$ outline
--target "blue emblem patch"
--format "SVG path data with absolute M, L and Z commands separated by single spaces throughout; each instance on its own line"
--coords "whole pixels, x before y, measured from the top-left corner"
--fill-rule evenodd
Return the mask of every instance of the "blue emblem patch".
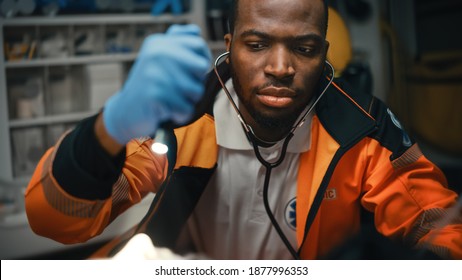
M 285 219 L 286 223 L 292 230 L 296 230 L 296 197 L 294 198 L 288 202 L 285 208 Z
M 399 128 L 401 130 L 403 138 L 403 140 L 402 142 L 404 146 L 408 147 L 412 146 L 412 142 L 410 138 L 404 130 L 401 124 L 397 118 L 392 112 L 390 109 L 387 109 L 387 111 L 391 119 L 395 126 Z

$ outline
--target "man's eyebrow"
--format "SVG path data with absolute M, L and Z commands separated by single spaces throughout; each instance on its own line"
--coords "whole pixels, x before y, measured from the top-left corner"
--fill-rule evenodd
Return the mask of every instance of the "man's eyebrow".
M 302 42 L 309 41 L 313 41 L 317 43 L 321 43 L 325 41 L 323 37 L 319 35 L 312 33 L 308 34 L 306 34 L 294 37 L 293 40 L 295 41 Z
M 243 38 L 251 36 L 256 36 L 261 38 L 270 39 L 274 37 L 270 35 L 270 34 L 253 29 L 251 29 L 243 32 L 241 32 L 243 33 L 239 36 Z
M 307 34 L 300 35 L 293 37 L 288 37 L 284 38 L 289 40 L 301 42 L 308 41 L 313 41 L 317 43 L 322 43 L 324 40 L 322 36 L 313 33 L 309 33 Z M 243 38 L 251 36 L 256 36 L 261 38 L 270 40 L 275 38 L 276 37 L 270 34 L 253 29 L 243 31 L 240 37 Z

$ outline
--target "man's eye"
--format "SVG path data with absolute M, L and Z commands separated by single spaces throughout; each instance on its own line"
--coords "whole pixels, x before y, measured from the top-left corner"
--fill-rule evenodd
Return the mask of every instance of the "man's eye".
M 264 46 L 267 46 L 262 43 L 248 43 L 248 46 L 253 50 L 260 50 L 264 48 L 266 47 Z
M 314 48 L 307 46 L 298 46 L 294 49 L 298 52 L 302 54 L 309 55 L 307 54 L 312 54 L 314 52 Z

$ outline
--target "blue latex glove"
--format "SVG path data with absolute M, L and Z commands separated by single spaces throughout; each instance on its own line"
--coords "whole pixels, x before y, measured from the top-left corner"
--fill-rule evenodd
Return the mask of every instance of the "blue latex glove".
M 180 125 L 188 121 L 194 113 L 194 106 L 201 98 L 204 92 L 204 81 L 211 64 L 211 54 L 206 42 L 200 36 L 200 29 L 195 25 L 172 25 L 165 34 L 157 34 L 149 36 L 144 41 L 137 59 L 131 70 L 126 82 L 121 90 L 107 101 L 103 113 L 103 121 L 108 132 L 119 144 L 125 144 L 135 138 L 154 135 L 160 123 L 170 121 Z

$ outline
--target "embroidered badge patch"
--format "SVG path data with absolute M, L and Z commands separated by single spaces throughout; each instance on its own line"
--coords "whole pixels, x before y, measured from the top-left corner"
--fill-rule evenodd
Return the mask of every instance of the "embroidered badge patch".
M 293 198 L 293 199 L 288 202 L 285 208 L 285 219 L 286 223 L 292 230 L 296 230 L 296 197 Z

